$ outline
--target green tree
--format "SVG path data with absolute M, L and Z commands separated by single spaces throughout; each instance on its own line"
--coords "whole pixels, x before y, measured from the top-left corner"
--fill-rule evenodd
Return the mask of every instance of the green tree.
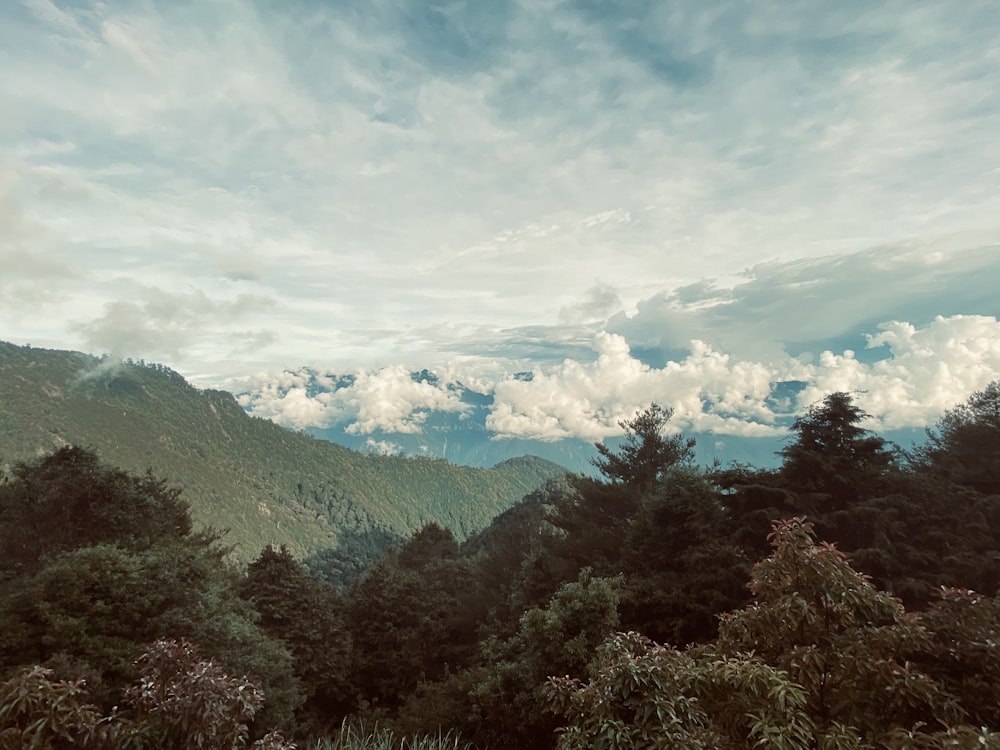
M 655 482 L 670 468 L 690 462 L 693 458 L 694 439 L 676 435 L 667 437 L 664 432 L 674 410 L 652 403 L 649 407 L 638 413 L 631 419 L 619 421 L 619 425 L 624 432 L 624 441 L 616 451 L 602 443 L 594 444 L 600 456 L 591 461 L 602 474 L 613 482 L 622 483 L 632 488 L 643 489 Z
M 937 423 L 935 429 L 928 431 L 926 444 L 915 449 L 909 456 L 911 463 L 920 470 L 937 475 L 953 483 L 969 487 L 983 494 L 1000 495 L 1000 381 L 994 381 L 981 391 L 974 392 L 966 402 L 946 412 Z
M 401 566 L 413 570 L 424 570 L 437 563 L 447 560 L 454 560 L 458 558 L 459 552 L 459 545 L 452 532 L 433 522 L 425 525 L 414 533 L 400 551 L 398 560 Z
M 101 727 L 101 715 L 96 706 L 88 701 L 86 679 L 55 680 L 51 669 L 36 666 L 26 668 L 0 684 L 0 750 L 21 750 L 25 748 L 39 748 L 45 750 L 79 747 L 111 748 L 115 732 L 109 726 Z
M 137 553 L 110 544 L 86 547 L 59 555 L 36 574 L 13 581 L 0 596 L 0 625 L 7 635 L 0 650 L 3 667 L 31 664 L 65 665 L 61 671 L 89 673 L 94 676 L 95 698 L 108 705 L 124 684 L 136 677 L 132 659 L 144 644 L 163 638 L 182 638 L 196 643 L 228 669 L 256 676 L 268 691 L 269 699 L 264 716 L 271 723 L 286 724 L 302 698 L 298 680 L 293 674 L 291 656 L 283 644 L 268 637 L 255 622 L 257 616 L 250 605 L 237 597 L 233 580 L 224 568 L 220 551 L 191 544 L 156 545 Z
M 465 729 L 468 733 L 489 746 L 529 748 L 545 748 L 550 746 L 554 719 L 545 708 L 542 692 L 546 679 L 554 675 L 584 676 L 593 657 L 595 648 L 619 626 L 618 607 L 622 580 L 592 577 L 589 570 L 583 570 L 575 582 L 563 584 L 545 607 L 533 607 L 521 617 L 518 632 L 508 639 L 489 638 L 483 644 L 483 666 L 476 671 L 477 679 L 469 697 L 474 726 Z
M 43 664 L 69 676 L 84 673 L 93 679 L 94 697 L 107 704 L 136 673 L 131 659 L 147 643 L 163 638 L 184 638 L 196 643 L 226 668 L 250 674 L 261 681 L 270 694 L 264 717 L 277 723 L 288 718 L 301 699 L 298 683 L 291 670 L 291 657 L 283 645 L 267 637 L 256 624 L 256 612 L 235 594 L 235 576 L 224 562 L 229 552 L 212 532 L 193 532 L 187 508 L 178 493 L 150 475 L 139 477 L 103 465 L 88 451 L 65 449 L 31 464 L 20 464 L 0 493 L 5 513 L 0 515 L 0 532 L 8 542 L 15 535 L 14 523 L 24 520 L 40 539 L 38 551 L 23 543 L 14 546 L 17 564 L 8 568 L 6 580 L 0 580 L 0 671 L 22 665 Z M 45 526 L 43 511 L 51 515 L 52 528 Z
M 265 548 L 257 560 L 249 565 L 246 577 L 239 582 L 238 591 L 243 598 L 251 603 L 260 616 L 259 625 L 268 636 L 284 644 L 293 656 L 295 674 L 301 682 L 305 693 L 305 704 L 299 711 L 298 726 L 328 722 L 347 713 L 353 693 L 349 684 L 352 645 L 350 633 L 346 623 L 344 603 L 331 587 L 310 577 L 305 568 L 284 546 Z
M 744 548 L 732 541 L 732 519 L 716 488 L 702 472 L 686 467 L 672 470 L 667 480 L 642 496 L 637 510 L 627 525 L 616 568 L 626 576 L 620 609 L 623 628 L 640 632 L 655 640 L 679 645 L 711 639 L 715 635 L 718 614 L 742 605 L 747 599 L 746 581 L 752 558 Z
M 539 603 L 551 595 L 561 583 L 572 581 L 583 567 L 589 568 L 598 576 L 614 575 L 621 571 L 622 550 L 625 539 L 645 496 L 656 491 L 678 470 L 689 466 L 693 456 L 694 440 L 677 435 L 668 437 L 664 433 L 673 412 L 654 403 L 631 419 L 619 422 L 626 435 L 617 450 L 602 444 L 594 444 L 600 455 L 592 461 L 603 475 L 604 479 L 581 476 L 572 479 L 572 490 L 555 497 L 554 510 L 549 519 L 555 533 L 544 534 L 534 559 L 528 560 L 523 582 L 530 593 L 528 603 Z
M 672 748 L 678 750 L 731 750 L 764 747 L 786 750 L 811 750 L 815 727 L 806 710 L 806 695 L 787 673 L 748 655 L 726 657 L 701 648 L 683 652 L 657 644 L 636 632 L 615 634 L 599 648 L 595 676 L 586 682 L 572 676 L 550 678 L 543 693 L 550 707 L 569 721 L 558 730 L 557 750 L 590 750 L 597 747 L 618 750 Z M 856 743 L 820 744 L 821 748 L 854 748 Z
M 959 702 L 968 715 L 968 723 L 1000 730 L 1000 605 L 1000 598 L 984 596 L 971 590 L 951 587 L 941 587 L 933 605 L 919 616 L 921 624 L 928 630 L 931 640 L 930 647 L 914 657 L 928 673 L 932 674 Z
M 559 738 L 560 750 L 591 748 L 793 748 L 797 749 L 999 747 L 996 720 L 998 663 L 991 645 L 997 635 L 996 603 L 968 592 L 945 592 L 941 603 L 925 616 L 907 614 L 897 599 L 875 589 L 831 544 L 816 544 L 811 525 L 800 518 L 775 523 L 770 540 L 775 551 L 754 567 L 750 586 L 755 601 L 723 618 L 717 641 L 680 652 L 659 646 L 636 634 L 616 635 L 601 649 L 601 661 L 588 683 L 568 677 L 548 681 L 548 700 L 568 721 Z
M 419 682 L 439 680 L 446 672 L 466 663 L 476 642 L 476 617 L 463 605 L 476 585 L 470 562 L 458 558 L 458 546 L 450 532 L 432 524 L 418 531 L 401 550 L 392 550 L 382 557 L 352 589 L 348 601 L 348 620 L 353 637 L 355 684 L 366 699 L 380 707 L 394 708 L 400 704 Z
M 215 661 L 202 657 L 194 645 L 181 641 L 163 640 L 150 644 L 136 661 L 138 679 L 123 692 L 124 709 L 115 708 L 109 716 L 102 716 L 89 699 L 84 679 L 55 680 L 52 671 L 38 666 L 27 668 L 0 685 L 0 748 L 12 750 L 27 748 L 50 750 L 85 747 L 97 750 L 131 750 L 149 747 L 203 748 L 207 750 L 231 750 L 248 745 L 249 724 L 265 701 L 260 686 L 246 679 L 229 677 Z M 270 732 L 251 746 L 259 750 L 295 750 L 276 732 Z
M 124 697 L 133 714 L 116 744 L 117 748 L 169 747 L 200 748 L 207 750 L 234 750 L 246 746 L 250 733 L 249 725 L 265 704 L 265 695 L 260 685 L 245 678 L 232 677 L 214 660 L 203 657 L 196 646 L 184 641 L 160 640 L 149 645 L 136 662 L 139 669 L 139 679 L 125 690 Z M 263 750 L 295 750 L 293 746 L 273 730 L 252 745 Z
M 894 456 L 884 440 L 859 425 L 869 415 L 857 406 L 849 394 L 839 392 L 830 394 L 793 423 L 794 441 L 779 452 L 784 459 L 780 474 L 791 489 L 799 494 L 805 503 L 804 510 L 817 513 L 843 508 L 865 494 L 877 494 L 883 477 L 894 464 Z
M 15 464 L 10 481 L 0 486 L 0 575 L 35 570 L 47 558 L 72 549 L 109 542 L 133 549 L 142 549 L 161 539 L 182 539 L 191 533 L 192 526 L 187 503 L 180 498 L 180 491 L 149 473 L 138 476 L 102 464 L 94 452 L 78 447 L 64 447 L 35 462 Z
M 794 676 L 806 693 L 808 714 L 816 721 L 818 736 L 849 726 L 859 737 L 876 739 L 890 727 L 910 727 L 921 721 L 931 729 L 945 729 L 962 717 L 950 694 L 906 659 L 906 655 L 927 648 L 927 632 L 914 617 L 908 616 L 899 600 L 874 588 L 868 579 L 850 566 L 845 555 L 830 544 L 815 544 L 812 525 L 799 518 L 775 523 L 770 539 L 775 552 L 755 566 L 749 587 L 754 597 L 753 605 L 723 617 L 717 646 L 724 653 L 732 655 L 752 651 L 767 663 Z

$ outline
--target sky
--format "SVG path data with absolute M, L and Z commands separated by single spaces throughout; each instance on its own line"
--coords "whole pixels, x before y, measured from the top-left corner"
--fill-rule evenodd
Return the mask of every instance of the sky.
M 651 400 L 670 406 L 680 427 L 743 435 L 777 435 L 782 414 L 799 413 L 831 390 L 851 390 L 878 428 L 922 427 L 1000 375 L 1000 4 L 993 2 L 801 2 L 478 0 L 110 2 L 3 0 L 0 11 L 0 340 L 166 363 L 198 385 L 230 387 L 256 412 L 298 429 L 347 419 L 357 429 L 418 430 L 427 411 L 462 411 L 456 381 L 493 396 L 488 426 L 497 436 L 601 439 Z M 356 376 L 341 392 L 316 390 L 316 372 Z M 407 373 L 426 368 L 439 378 L 415 382 Z

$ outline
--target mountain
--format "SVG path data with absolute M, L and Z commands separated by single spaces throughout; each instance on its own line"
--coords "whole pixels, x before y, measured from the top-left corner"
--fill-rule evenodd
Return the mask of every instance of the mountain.
M 98 358 L 77 352 L 36 349 L 0 342 L 0 463 L 6 468 L 70 443 L 94 449 L 104 461 L 130 471 L 151 471 L 182 490 L 197 524 L 228 530 L 225 542 L 234 546 L 234 555 L 243 561 L 254 559 L 267 544 L 285 544 L 299 557 L 323 551 L 354 557 L 372 557 L 387 543 L 433 521 L 452 530 L 460 540 L 489 524 L 490 520 L 548 479 L 565 473 L 565 468 L 537 457 L 514 457 L 489 468 L 460 467 L 441 459 L 363 454 L 247 414 L 229 392 L 196 389 L 166 366 Z

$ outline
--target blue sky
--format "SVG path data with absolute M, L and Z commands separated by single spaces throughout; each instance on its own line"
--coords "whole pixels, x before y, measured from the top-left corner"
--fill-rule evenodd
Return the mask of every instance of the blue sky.
M 881 427 L 921 426 L 1000 374 L 1000 4 L 993 2 L 463 2 L 84 2 L 12 0 L 0 8 L 0 339 L 165 362 L 195 381 L 245 390 L 260 412 L 297 427 L 338 419 L 413 429 L 421 410 L 455 408 L 445 385 L 456 378 L 496 396 L 490 426 L 501 435 L 598 439 L 652 399 L 675 407 L 680 425 L 742 435 L 777 431 L 771 383 L 804 381 L 794 412 L 831 389 L 853 389 Z M 295 380 L 304 365 L 338 373 L 363 372 L 366 388 L 319 402 Z M 398 373 L 428 366 L 444 384 L 414 391 Z

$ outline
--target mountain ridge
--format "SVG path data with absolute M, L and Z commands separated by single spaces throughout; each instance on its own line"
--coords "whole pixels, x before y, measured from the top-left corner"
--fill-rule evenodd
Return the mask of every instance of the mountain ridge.
M 229 530 L 225 539 L 240 561 L 252 560 L 267 544 L 283 544 L 300 557 L 331 549 L 372 557 L 379 549 L 344 550 L 359 539 L 382 540 L 404 537 L 426 523 L 435 522 L 452 530 L 460 540 L 475 532 L 549 478 L 565 473 L 565 468 L 533 456 L 502 462 L 490 469 L 457 466 L 440 459 L 363 454 L 247 414 L 231 393 L 215 389 L 199 390 L 164 365 L 96 358 L 85 353 L 22 347 L 0 341 L 0 465 L 29 460 L 70 443 L 92 449 L 106 462 L 137 473 L 149 469 L 183 491 L 198 525 Z

